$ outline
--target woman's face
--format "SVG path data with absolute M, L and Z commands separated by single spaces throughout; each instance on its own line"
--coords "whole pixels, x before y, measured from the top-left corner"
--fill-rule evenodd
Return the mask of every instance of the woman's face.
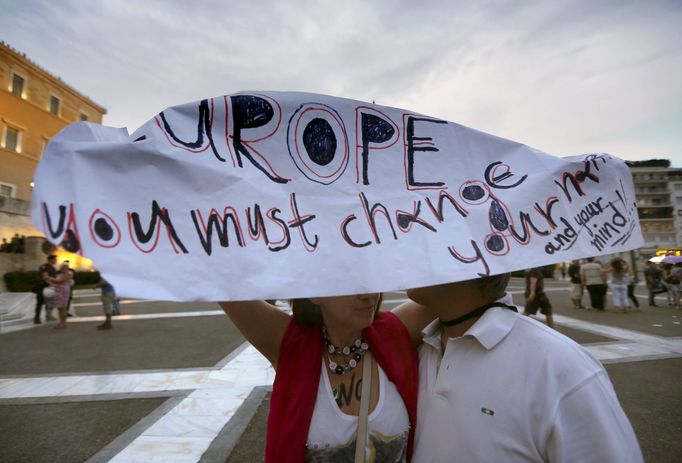
M 375 314 L 378 309 L 377 304 L 380 295 L 377 293 L 365 294 L 316 298 L 312 299 L 313 303 L 320 305 L 323 319 L 326 326 L 342 326 L 348 329 L 361 330 L 369 326 L 373 322 Z

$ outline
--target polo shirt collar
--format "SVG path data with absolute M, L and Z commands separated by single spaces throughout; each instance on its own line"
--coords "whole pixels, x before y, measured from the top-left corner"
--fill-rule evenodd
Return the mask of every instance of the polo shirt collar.
M 476 339 L 485 349 L 489 350 L 496 346 L 511 330 L 517 318 L 515 314 L 511 311 L 505 308 L 493 307 L 485 312 L 465 333 L 462 337 L 470 336 Z M 423 342 L 430 345 L 440 351 L 440 336 L 442 331 L 442 327 L 439 320 L 435 320 L 422 331 L 423 337 Z M 496 301 L 508 305 L 514 305 L 511 294 L 507 293 L 504 296 Z

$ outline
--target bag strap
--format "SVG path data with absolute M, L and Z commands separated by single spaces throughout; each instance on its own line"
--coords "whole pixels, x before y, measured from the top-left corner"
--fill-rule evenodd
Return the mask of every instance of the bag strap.
M 370 351 L 364 355 L 363 370 L 363 382 L 361 392 L 360 412 L 358 418 L 358 424 L 355 453 L 355 463 L 365 463 L 365 451 L 368 433 L 368 418 L 371 392 L 372 372 L 372 367 L 373 361 Z

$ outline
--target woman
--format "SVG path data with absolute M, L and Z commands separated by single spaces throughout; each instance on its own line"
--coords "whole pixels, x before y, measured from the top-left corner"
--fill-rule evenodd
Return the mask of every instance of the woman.
M 368 438 L 364 448 L 368 461 L 410 461 L 416 415 L 418 381 L 417 376 L 418 369 L 415 345 L 419 342 L 421 329 L 436 317 L 427 313 L 426 309 L 414 303 L 403 304 L 392 312 L 378 312 L 382 299 L 380 293 L 292 300 L 293 317 L 263 301 L 237 302 L 221 302 L 221 306 L 244 336 L 269 360 L 277 372 L 273 387 L 266 441 L 266 462 L 339 461 L 353 461 L 358 426 L 365 362 L 371 366 L 371 390 L 369 394 Z
M 66 327 L 67 313 L 70 295 L 71 286 L 73 279 L 69 267 L 67 263 L 62 263 L 55 278 L 50 277 L 46 277 L 46 281 L 53 285 L 55 290 L 54 307 L 57 308 L 59 316 L 59 322 L 53 329 L 62 329 Z
M 616 310 L 626 313 L 630 305 L 628 298 L 627 291 L 629 280 L 629 275 L 624 261 L 619 258 L 613 258 L 605 271 L 611 274 L 611 278 L 612 302 L 615 310 Z
M 635 283 L 636 279 L 633 271 L 625 261 L 623 261 L 624 268 L 627 275 L 627 294 L 628 298 L 632 303 L 638 311 L 640 305 L 636 295 L 634 294 L 635 288 Z

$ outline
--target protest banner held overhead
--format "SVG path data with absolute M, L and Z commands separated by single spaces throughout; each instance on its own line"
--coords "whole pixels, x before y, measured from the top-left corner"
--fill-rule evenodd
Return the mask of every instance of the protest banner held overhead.
M 463 280 L 556 262 L 629 250 L 643 245 L 629 169 L 622 160 L 604 153 L 558 158 L 520 144 L 439 119 L 399 109 L 321 95 L 289 92 L 245 92 L 167 108 L 134 132 L 82 122 L 67 127 L 50 142 L 36 171 L 32 215 L 35 224 L 53 243 L 92 259 L 123 296 L 170 300 L 234 300 L 334 295 L 391 290 Z

